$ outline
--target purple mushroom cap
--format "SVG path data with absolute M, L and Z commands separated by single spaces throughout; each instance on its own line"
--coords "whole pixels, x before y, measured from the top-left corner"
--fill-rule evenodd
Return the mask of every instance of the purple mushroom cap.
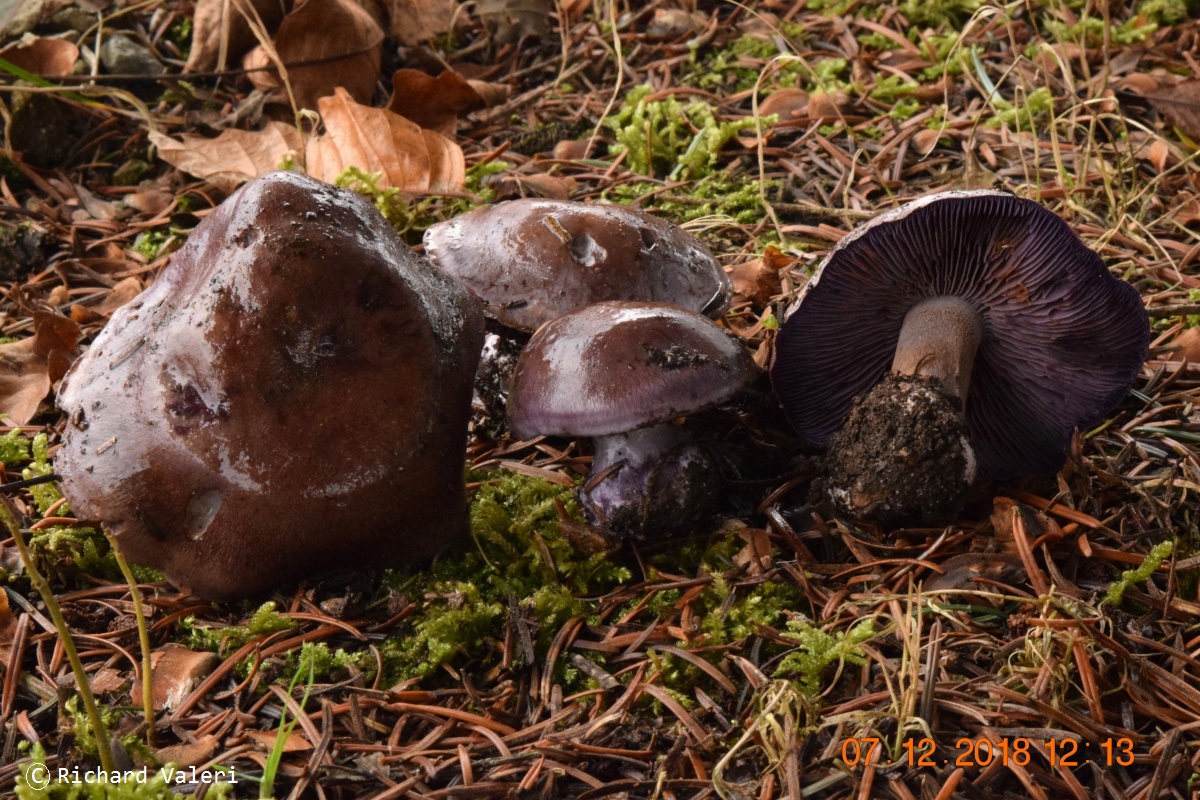
M 539 435 L 606 436 L 655 425 L 726 402 L 755 377 L 756 367 L 743 346 L 708 319 L 689 310 L 652 303 L 612 301 L 589 306 L 545 324 L 532 338 L 518 361 L 508 405 L 509 420 L 515 434 L 524 437 Z
M 546 322 L 578 308 L 607 300 L 638 300 L 672 304 L 716 317 L 726 310 L 732 290 L 731 281 L 701 242 L 674 224 L 641 211 L 625 207 L 522 198 L 473 211 L 429 228 L 425 235 L 426 254 L 437 267 L 456 279 L 483 301 L 487 314 L 510 328 L 531 332 Z
M 905 315 L 917 302 L 934 297 L 960 297 L 978 312 L 983 327 L 965 403 L 965 419 L 982 475 L 997 479 L 1060 468 L 1074 429 L 1098 421 L 1122 400 L 1147 355 L 1150 333 L 1147 315 L 1137 289 L 1110 274 L 1100 257 L 1088 248 L 1059 217 L 1036 202 L 995 191 L 963 191 L 927 196 L 879 217 L 845 237 L 820 267 L 783 324 L 776 339 L 771 379 L 792 426 L 812 443 L 824 445 L 844 423 L 856 398 L 871 389 L 890 369 Z

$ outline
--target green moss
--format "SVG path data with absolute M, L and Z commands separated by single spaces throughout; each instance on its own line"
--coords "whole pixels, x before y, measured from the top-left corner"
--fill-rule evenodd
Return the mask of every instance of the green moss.
M 544 652 L 555 632 L 572 617 L 590 614 L 595 607 L 583 597 L 602 594 L 631 576 L 627 569 L 614 563 L 603 553 L 584 555 L 559 530 L 558 503 L 574 518 L 579 514 L 572 490 L 535 478 L 504 472 L 470 474 L 469 481 L 484 481 L 470 503 L 473 547 L 438 562 L 430 570 L 394 578 L 396 587 L 419 606 L 407 621 L 405 632 L 386 641 L 382 648 L 389 682 L 428 675 L 442 665 L 461 660 L 487 658 L 505 638 L 506 625 L 525 625 L 538 652 Z
M 1187 315 L 1185 322 L 1186 327 L 1195 327 L 1200 326 L 1200 315 Z M 1193 289 L 1188 291 L 1188 303 L 1195 303 L 1200 302 L 1200 289 Z
M 1105 41 L 1105 20 L 1099 17 L 1085 16 L 1070 25 L 1054 20 L 1047 20 L 1045 24 L 1050 36 L 1061 41 L 1079 42 L 1087 47 L 1101 47 Z M 1130 45 L 1143 42 L 1158 29 L 1158 23 L 1141 16 L 1136 15 L 1119 24 L 1108 24 L 1108 39 L 1113 45 Z
M 831 91 L 849 88 L 851 85 L 841 80 L 841 76 L 845 74 L 848 68 L 848 61 L 844 58 L 825 58 L 815 60 L 811 65 L 812 72 L 813 88 L 825 91 Z
M 892 104 L 903 98 L 910 98 L 919 87 L 915 82 L 907 81 L 897 75 L 888 75 L 878 79 L 875 87 L 871 92 L 870 97 L 875 100 L 884 103 Z
M 804 73 L 804 67 L 798 59 L 781 59 L 767 68 L 766 62 L 779 56 L 793 53 L 810 38 L 804 26 L 797 23 L 783 23 L 778 30 L 792 46 L 781 49 L 774 38 L 769 39 L 756 36 L 741 36 L 725 47 L 705 51 L 702 58 L 699 50 L 693 49 L 689 62 L 690 68 L 684 70 L 680 78 L 680 84 L 708 90 L 732 93 L 747 91 L 760 84 L 762 74 L 761 87 L 765 94 L 776 88 L 795 85 L 798 77 Z
M 1196 3 L 1190 3 L 1185 0 L 1143 0 L 1137 4 L 1137 12 L 1151 22 L 1159 26 L 1172 25 L 1183 22 L 1188 18 Z
M 682 187 L 675 193 L 660 192 L 661 186 L 646 182 L 615 186 L 605 193 L 605 198 L 618 203 L 630 203 L 636 200 L 645 200 L 640 207 L 681 223 L 709 216 L 727 216 L 742 224 L 752 224 L 762 219 L 766 213 L 762 203 L 762 189 L 759 181 L 736 178 L 724 173 L 716 173 L 686 187 Z M 780 189 L 781 181 L 769 180 L 765 190 L 769 196 Z
M 144 257 L 148 262 L 153 261 L 162 254 L 172 236 L 171 232 L 167 230 L 145 230 L 138 233 L 130 250 Z
M 821 693 L 821 682 L 827 670 L 836 663 L 865 664 L 866 655 L 859 645 L 875 636 L 876 632 L 873 620 L 868 619 L 860 622 L 847 632 L 841 631 L 831 634 L 805 621 L 788 621 L 788 631 L 782 636 L 797 642 L 799 648 L 783 658 L 775 673 L 775 677 L 790 677 L 794 679 L 804 694 L 812 699 Z
M 884 51 L 897 49 L 902 45 L 894 39 L 881 33 L 876 32 L 869 34 L 861 35 L 857 37 L 858 40 L 863 47 L 879 51 Z
M 1023 104 L 1017 105 L 997 95 L 993 99 L 996 110 L 995 123 L 1004 124 L 1019 131 L 1034 131 L 1036 122 L 1053 109 L 1054 103 L 1053 97 L 1048 87 L 1043 86 L 1036 89 L 1027 96 Z
M 722 122 L 718 121 L 714 108 L 706 102 L 694 101 L 685 104 L 672 95 L 653 101 L 647 100 L 653 90 L 648 84 L 633 88 L 616 114 L 605 119 L 604 124 L 613 131 L 617 143 L 610 149 L 613 154 L 627 153 L 625 165 L 635 172 L 646 175 L 669 176 L 672 180 L 701 178 L 713 171 L 721 148 L 741 131 L 755 128 L 756 124 L 753 118 Z
M 22 436 L 20 428 L 16 428 L 0 438 L 0 462 L 8 466 L 14 462 L 28 460 L 32 457 L 30 440 Z
M 1125 593 L 1131 588 L 1148 580 L 1151 576 L 1174 551 L 1175 543 L 1171 541 L 1164 541 L 1154 546 L 1146 556 L 1141 565 L 1134 569 L 1123 572 L 1120 578 L 1109 585 L 1105 597 L 1106 601 L 1113 605 L 1118 605 L 1123 601 Z
M 480 204 L 467 197 L 445 198 L 431 195 L 411 203 L 397 188 L 378 186 L 382 173 L 367 173 L 356 166 L 346 167 L 333 181 L 338 187 L 354 191 L 368 199 L 395 230 L 410 242 L 419 241 L 425 230 L 433 224 L 466 212 Z M 467 192 L 477 195 L 483 203 L 493 202 L 495 192 L 486 185 L 486 178 L 509 169 L 509 163 L 497 160 L 473 167 L 466 172 L 465 185 Z
M 913 26 L 936 28 L 944 26 L 959 27 L 977 10 L 982 6 L 982 0 L 905 0 L 901 8 L 903 14 Z
M 35 436 L 32 443 L 32 463 L 22 471 L 22 477 L 27 480 L 37 477 L 43 477 L 53 474 L 53 470 L 47 459 L 48 443 L 48 436 L 42 433 Z M 55 483 L 50 482 L 29 487 L 39 512 L 43 515 L 63 497 Z M 56 512 L 59 516 L 68 516 L 70 512 L 69 504 L 63 503 Z
M 186 645 L 193 650 L 206 650 L 225 653 L 235 650 L 254 638 L 294 628 L 296 622 L 276 612 L 276 604 L 271 600 L 262 605 L 254 612 L 246 625 L 220 628 L 210 628 L 198 627 L 195 616 L 189 616 L 179 624 L 186 637 Z
M 139 183 L 151 170 L 151 165 L 145 160 L 135 158 L 127 161 L 113 173 L 111 181 L 113 185 L 124 186 L 130 186 Z

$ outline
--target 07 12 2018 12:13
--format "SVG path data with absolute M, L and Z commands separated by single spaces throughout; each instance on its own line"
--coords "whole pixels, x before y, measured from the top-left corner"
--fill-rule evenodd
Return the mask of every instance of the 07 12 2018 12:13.
M 928 737 L 907 739 L 902 743 L 899 758 L 910 766 L 936 766 L 950 764 L 960 767 L 985 767 L 997 761 L 1004 766 L 1011 764 L 1021 766 L 1028 764 L 1035 754 L 1047 761 L 1051 767 L 1074 767 L 1094 763 L 1104 766 L 1128 766 L 1134 763 L 1134 741 L 1129 738 L 1106 738 L 1092 742 L 1069 736 L 1053 738 L 1029 737 L 960 737 L 950 749 Z M 886 747 L 881 739 L 876 737 L 851 737 L 842 743 L 842 760 L 849 768 L 879 763 Z

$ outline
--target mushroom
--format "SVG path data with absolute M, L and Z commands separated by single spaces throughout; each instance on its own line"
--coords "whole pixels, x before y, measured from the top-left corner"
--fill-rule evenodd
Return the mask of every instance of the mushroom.
M 686 309 L 654 303 L 611 301 L 592 305 L 553 320 L 537 330 L 517 362 L 508 409 L 510 423 L 517 436 L 557 435 L 593 437 L 595 451 L 590 475 L 581 490 L 581 499 L 590 519 L 621 539 L 685 529 L 707 517 L 719 485 L 715 461 L 705 446 L 696 443 L 673 420 L 728 401 L 754 378 L 757 369 L 743 346 L 707 318 Z
M 58 403 L 69 415 L 55 467 L 76 513 L 107 525 L 130 560 L 162 569 L 171 581 L 210 599 L 255 595 L 283 582 L 347 567 L 409 564 L 425 559 L 466 532 L 464 452 L 471 383 L 483 337 L 483 317 L 476 301 L 461 287 L 407 249 L 367 200 L 295 172 L 273 172 L 244 185 L 201 223 L 147 292 L 119 310 L 65 379 Z
M 511 332 L 531 333 L 548 321 L 586 305 L 607 300 L 655 301 L 679 306 L 716 318 L 727 309 L 733 285 L 705 246 L 694 237 L 665 220 L 633 208 L 536 199 L 520 199 L 473 211 L 429 228 L 424 237 L 426 252 L 433 264 L 462 283 L 483 302 L 485 313 L 509 331 L 492 329 L 489 334 L 478 380 L 480 398 L 490 414 L 502 411 L 515 358 L 526 337 Z
M 1137 290 L 1109 273 L 1100 257 L 1086 247 L 1060 218 L 1037 203 L 997 191 L 955 191 L 928 196 L 884 214 L 843 238 L 807 285 L 777 335 L 771 379 L 793 428 L 814 444 L 830 446 L 831 497 L 842 510 L 884 522 L 937 524 L 957 514 L 975 473 L 994 480 L 1059 469 L 1075 429 L 1098 420 L 1119 403 L 1147 355 L 1149 321 Z

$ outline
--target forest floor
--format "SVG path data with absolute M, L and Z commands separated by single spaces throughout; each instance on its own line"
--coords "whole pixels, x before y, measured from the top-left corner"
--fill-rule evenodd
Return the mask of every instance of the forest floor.
M 738 403 L 705 418 L 728 442 L 730 491 L 710 532 L 607 555 L 577 551 L 579 516 L 572 494 L 591 460 L 586 441 L 516 441 L 496 425 L 475 425 L 467 450 L 474 541 L 422 571 L 334 576 L 251 602 L 214 604 L 179 591 L 151 571 L 135 568 L 155 656 L 152 736 L 143 710 L 141 650 L 130 589 L 102 532 L 71 515 L 52 482 L 6 489 L 56 596 L 113 738 L 117 766 L 180 764 L 173 791 L 202 794 L 199 776 L 220 768 L 236 797 L 911 798 L 1188 798 L 1200 784 L 1200 508 L 1200 26 L 1183 0 L 1036 0 L 993 6 L 970 0 L 585 3 L 417 0 L 303 3 L 282 21 L 260 0 L 261 25 L 220 24 L 221 2 L 131 1 L 0 2 L 0 105 L 7 135 L 0 156 L 0 281 L 4 281 L 0 449 L 6 484 L 50 475 L 63 423 L 49 387 L 118 307 L 145 287 L 202 218 L 241 181 L 282 164 L 313 166 L 313 141 L 324 141 L 351 170 L 319 173 L 367 194 L 415 248 L 427 226 L 479 204 L 524 196 L 631 204 L 687 225 L 731 273 L 738 296 L 723 321 L 766 365 L 779 319 L 825 253 L 858 224 L 911 198 L 946 189 L 1002 188 L 1050 207 L 1144 298 L 1154 329 L 1150 356 L 1125 400 L 1101 426 L 1079 433 L 1061 473 L 980 488 L 959 520 L 946 528 L 887 530 L 837 517 L 809 494 L 821 461 L 788 430 L 763 377 Z M 31 764 L 85 771 L 99 763 L 94 727 L 82 709 L 61 638 L 11 539 L 0 541 L 0 795 L 66 797 L 67 785 L 37 790 Z M 336 143 L 317 126 L 359 125 L 388 105 L 435 135 L 406 122 L 390 145 Z M 423 141 L 429 153 L 414 172 L 401 157 Z M 82 796 L 140 797 L 131 784 Z M 450 76 L 436 84 L 403 69 Z M 269 67 L 288 64 L 287 88 Z

